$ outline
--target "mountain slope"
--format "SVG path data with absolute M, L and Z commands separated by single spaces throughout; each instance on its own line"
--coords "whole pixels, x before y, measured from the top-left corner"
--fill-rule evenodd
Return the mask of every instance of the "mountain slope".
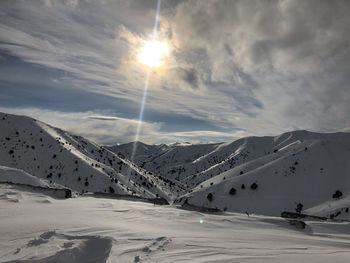
M 136 143 L 136 151 L 134 155 L 134 163 L 140 166 L 142 165 L 144 161 L 148 159 L 149 160 L 162 154 L 172 149 L 172 147 L 165 144 L 157 145 L 150 145 L 137 141 L 139 142 L 132 142 L 124 144 L 111 146 L 106 146 L 104 147 L 115 153 L 128 159 L 131 159 L 132 153 L 135 145 Z
M 291 211 L 311 208 L 333 199 L 333 194 L 339 191 L 346 195 L 350 193 L 350 134 L 343 133 L 327 134 L 320 134 L 303 131 L 297 131 L 288 133 L 275 137 L 254 137 L 246 138 L 241 150 L 251 148 L 258 140 L 260 145 L 257 151 L 247 155 L 251 160 L 243 163 L 206 181 L 195 187 L 192 193 L 185 196 L 178 201 L 183 202 L 187 199 L 188 203 L 199 206 L 214 207 L 225 210 L 278 216 L 282 211 L 287 210 Z
M 0 165 L 20 169 L 31 175 L 47 179 L 52 183 L 56 183 L 80 192 L 103 192 L 119 194 L 132 194 L 147 198 L 163 197 L 169 200 L 175 199 L 175 203 L 182 204 L 187 200 L 189 204 L 231 211 L 254 213 L 279 216 L 282 211 L 307 211 L 320 215 L 347 218 L 350 197 L 350 133 L 321 134 L 304 131 L 289 132 L 273 137 L 249 137 L 226 143 L 178 146 L 180 145 L 148 145 L 138 142 L 135 159 L 139 167 L 127 159 L 132 155 L 133 143 L 105 148 L 97 145 L 79 136 L 75 136 L 31 118 L 0 113 Z
M 163 197 L 170 200 L 175 193 L 183 193 L 183 191 L 176 186 L 168 187 L 167 182 L 138 167 L 129 161 L 121 158 L 108 150 L 93 143 L 79 136 L 75 136 L 46 124 L 27 117 L 0 113 L 0 165 L 21 169 L 30 174 L 37 177 L 49 179 L 51 181 L 68 187 L 79 192 L 103 192 L 119 194 L 133 194 L 148 198 L 153 198 L 157 196 Z
M 181 182 L 184 178 L 197 173 L 207 168 L 216 163 L 215 160 L 205 160 L 205 162 L 197 162 L 197 159 L 210 153 L 216 150 L 220 144 L 181 145 L 176 144 L 172 145 L 148 145 L 137 141 L 137 148 L 134 159 L 135 163 L 150 172 L 161 175 L 166 178 L 174 182 Z M 126 144 L 118 145 L 106 147 L 115 153 L 117 153 L 130 159 L 132 154 L 134 143 L 130 143 Z
M 0 166 L 0 182 L 3 183 L 26 184 L 25 185 L 44 187 L 48 187 L 53 184 L 48 183 L 45 179 L 40 179 L 42 178 L 35 177 L 19 169 L 11 168 L 3 166 Z

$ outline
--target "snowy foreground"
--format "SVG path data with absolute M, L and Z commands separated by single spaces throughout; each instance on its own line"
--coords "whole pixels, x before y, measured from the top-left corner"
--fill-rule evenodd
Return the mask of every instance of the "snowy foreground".
M 348 262 L 350 255 L 350 223 L 343 223 L 308 221 L 306 230 L 300 230 L 289 225 L 287 221 L 281 218 L 230 213 L 214 214 L 207 214 L 179 209 L 171 206 L 154 206 L 153 204 L 88 196 L 68 199 L 55 199 L 41 193 L 25 191 L 17 186 L 0 184 L 0 262 L 7 262 L 309 262 Z

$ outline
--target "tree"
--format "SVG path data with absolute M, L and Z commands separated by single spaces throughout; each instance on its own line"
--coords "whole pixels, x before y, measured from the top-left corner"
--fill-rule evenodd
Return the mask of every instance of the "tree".
M 115 194 L 115 192 L 114 188 L 110 186 L 109 188 L 109 192 L 113 194 L 114 192 Z
M 211 193 L 210 192 L 207 196 L 207 198 L 211 203 L 213 199 L 213 194 Z
M 337 190 L 336 191 L 333 195 L 333 198 L 338 199 L 339 198 L 343 196 L 341 195 L 343 195 L 341 191 Z
M 298 202 L 296 209 L 294 210 L 298 213 L 302 213 L 301 212 L 303 208 L 303 204 L 299 203 Z
M 236 193 L 236 189 L 233 187 L 232 187 L 229 192 L 230 195 L 235 195 Z
M 250 187 L 251 189 L 256 190 L 258 187 L 258 185 L 254 182 Z

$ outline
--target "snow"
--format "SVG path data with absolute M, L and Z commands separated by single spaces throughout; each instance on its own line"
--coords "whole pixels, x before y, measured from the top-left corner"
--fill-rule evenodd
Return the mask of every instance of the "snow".
M 47 187 L 51 186 L 50 185 L 47 181 L 31 175 L 19 169 L 12 168 L 3 166 L 0 166 L 0 182 L 8 182 L 18 184 L 24 184 L 34 186 Z
M 233 142 L 215 144 L 169 147 L 160 151 L 146 145 L 148 149 L 152 149 L 152 153 L 145 151 L 139 155 L 137 161 L 141 166 L 147 170 L 183 184 L 186 188 L 188 193 L 174 201 L 179 204 L 183 204 L 187 198 L 189 204 L 201 207 L 207 207 L 236 212 L 260 214 L 278 216 L 284 211 L 294 211 L 302 204 L 302 210 L 307 210 L 333 200 L 332 195 L 338 190 L 344 194 L 343 199 L 350 193 L 350 165 L 348 161 L 350 156 L 350 133 L 342 133 L 323 134 L 304 131 L 293 131 L 276 136 L 254 137 L 243 138 Z M 327 210 L 327 216 L 336 215 L 335 218 L 348 218 L 348 213 L 346 208 L 350 207 L 350 202 L 344 201 L 343 207 L 333 208 L 338 210 Z M 127 150 L 131 145 L 114 146 L 113 151 L 119 151 L 127 157 L 130 156 Z M 232 187 L 237 191 L 234 196 L 229 194 Z M 214 196 L 211 202 L 207 197 L 210 193 Z M 250 189 L 255 182 L 257 189 Z M 244 183 L 245 189 L 240 189 Z M 341 208 L 341 215 L 337 212 Z
M 284 143 L 277 152 L 265 155 L 251 160 L 218 175 L 202 183 L 191 192 L 181 199 L 187 198 L 189 203 L 193 205 L 218 208 L 224 210 L 278 216 L 284 211 L 295 211 L 298 205 L 302 203 L 302 209 L 307 209 L 317 206 L 334 199 L 333 194 L 339 189 L 345 197 L 350 194 L 350 165 L 348 161 L 350 154 L 350 136 L 344 136 L 341 140 L 337 137 L 326 135 L 322 138 L 304 140 L 294 143 Z M 233 187 L 237 192 L 233 195 L 228 194 Z M 207 197 L 209 192 L 214 196 L 211 202 Z M 254 182 L 258 188 L 252 189 Z M 345 207 L 350 206 L 349 201 Z M 243 184 L 246 189 L 241 189 Z
M 47 179 L 52 183 L 56 183 L 72 189 L 81 193 L 88 192 L 114 193 L 124 195 L 135 195 L 147 198 L 155 198 L 157 195 L 168 200 L 185 192 L 177 184 L 170 188 L 166 187 L 167 183 L 161 178 L 150 173 L 104 148 L 79 136 L 76 136 L 36 120 L 26 117 L 0 113 L 0 123 L 1 127 L 0 132 L 0 165 L 20 169 L 36 177 Z
M 350 234 L 350 133 L 321 134 L 304 131 L 294 131 L 275 136 L 249 137 L 226 143 L 193 145 L 188 144 L 150 145 L 139 142 L 134 161 L 129 161 L 134 143 L 104 147 L 83 138 L 27 117 L 0 113 L 0 262 L 7 262 L 345 262 L 349 258 Z M 301 221 L 293 221 L 279 217 L 283 211 L 296 212 L 313 216 L 326 217 L 327 221 L 317 221 L 317 217 L 305 217 L 306 229 Z M 156 206 L 149 202 L 158 196 L 171 202 L 171 206 Z M 65 199 L 66 187 L 78 192 L 71 199 Z M 208 213 L 202 211 L 221 211 L 226 212 Z
M 221 144 L 210 144 L 188 145 L 185 146 L 176 144 L 174 145 L 147 145 L 142 143 L 138 143 L 137 152 L 134 159 L 134 162 L 141 167 L 155 174 L 160 174 L 170 180 L 179 184 L 183 184 L 183 179 L 204 169 L 205 167 L 208 168 L 213 164 L 209 161 L 202 162 L 197 164 L 199 158 L 206 154 L 216 151 L 217 147 Z M 115 153 L 120 153 L 126 156 L 126 158 L 131 158 L 133 143 L 127 143 L 129 144 L 117 145 L 108 148 Z
M 347 262 L 350 255 L 350 223 L 346 222 L 341 223 L 309 221 L 305 230 L 301 230 L 289 225 L 285 219 L 279 218 L 231 213 L 207 214 L 179 209 L 173 206 L 156 206 L 147 203 L 88 197 L 82 197 L 63 200 L 53 199 L 42 194 L 21 191 L 12 185 L 0 185 L 0 195 L 6 193 L 21 196 L 18 203 L 11 203 L 7 200 L 0 198 L 0 262 L 170 262 L 312 262 Z
M 293 131 L 276 136 L 256 137 L 249 137 L 230 142 L 219 144 L 206 144 L 186 146 L 187 147 L 177 146 L 169 147 L 158 150 L 155 146 L 139 143 L 152 151 L 144 151 L 136 154 L 135 163 L 147 170 L 155 174 L 159 174 L 171 180 L 176 180 L 185 185 L 190 190 L 205 181 L 231 169 L 264 156 L 271 155 L 277 150 L 290 149 L 298 145 L 305 146 L 309 143 L 321 140 L 342 141 L 348 142 L 350 137 L 349 133 L 322 134 L 304 131 Z M 129 158 L 131 154 L 132 144 L 115 145 L 110 149 L 114 152 L 119 152 Z M 344 155 L 350 155 L 346 151 Z
M 316 206 L 310 208 L 304 211 L 307 214 L 336 219 L 337 220 L 349 220 L 350 222 L 350 195 L 348 194 L 338 199 L 329 200 Z

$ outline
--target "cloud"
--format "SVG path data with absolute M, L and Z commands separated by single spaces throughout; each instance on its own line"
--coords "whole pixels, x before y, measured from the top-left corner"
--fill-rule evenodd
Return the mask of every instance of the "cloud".
M 136 128 L 138 124 L 138 120 L 129 119 L 108 115 L 106 114 L 109 112 L 94 112 L 90 111 L 80 112 L 66 112 L 47 110 L 36 108 L 8 108 L 0 107 L 0 111 L 20 115 L 26 115 L 44 122 L 56 127 L 66 130 L 74 134 L 78 134 L 94 141 L 100 144 L 104 144 L 125 143 L 134 140 Z M 157 134 L 161 126 L 161 123 L 156 123 L 142 122 L 142 131 L 139 138 L 151 138 L 156 134 Z M 155 142 L 155 140 L 148 142 Z
M 122 119 L 118 117 L 108 116 L 88 116 L 85 118 L 89 119 L 100 120 L 109 121 L 113 121 L 120 120 Z
M 348 1 L 328 1 L 324 0 L 296 1 L 289 0 L 233 1 L 198 0 L 178 1 L 163 0 L 162 5 L 159 36 L 171 47 L 171 56 L 165 68 L 152 71 L 145 111 L 183 117 L 216 127 L 218 132 L 244 130 L 245 134 L 260 135 L 271 135 L 294 129 L 306 129 L 320 132 L 341 130 L 350 126 L 350 95 L 348 86 L 350 67 L 350 38 L 348 31 L 350 5 Z M 88 118 L 87 112 L 96 117 L 111 116 L 116 112 L 125 113 L 125 107 L 136 112 L 126 121 L 114 119 L 129 128 L 121 131 L 118 140 L 132 140 L 133 116 L 138 116 L 145 80 L 145 71 L 135 58 L 143 39 L 147 39 L 153 31 L 156 1 L 61 1 L 32 1 L 28 4 L 21 1 L 1 1 L 0 6 L 0 46 L 1 56 L 6 59 L 11 55 L 18 60 L 16 65 L 0 59 L 2 68 L 0 78 L 4 104 L 21 108 L 25 107 L 25 96 L 36 102 L 34 106 L 60 112 L 67 108 L 81 115 L 87 123 L 103 122 L 112 125 L 114 118 Z M 147 135 L 155 134 L 164 140 L 177 139 L 169 134 L 162 134 L 158 128 L 164 131 L 164 125 L 154 118 L 155 114 L 146 114 L 147 123 L 153 123 Z M 73 103 L 69 96 L 65 104 L 62 99 L 67 90 L 75 92 L 75 97 L 82 98 Z M 188 122 L 189 131 L 209 130 L 211 129 L 197 126 Z M 108 103 L 101 99 L 99 107 L 91 94 L 96 94 L 96 98 L 112 98 Z M 96 138 L 101 141 L 107 134 L 96 129 Z M 58 95 L 56 100 L 49 92 L 53 86 Z M 50 78 L 46 77 L 45 72 L 50 72 Z M 69 128 L 74 130 L 74 121 Z M 44 69 L 38 73 L 34 69 Z M 151 137 L 143 137 L 152 142 Z M 108 140 L 113 141 L 113 135 Z
M 350 94 L 345 84 L 349 81 L 350 53 L 349 46 L 350 38 L 344 25 L 349 23 L 350 19 L 347 14 L 350 10 L 350 4 L 346 1 L 211 1 L 187 1 L 177 7 L 170 24 L 174 33 L 180 36 L 178 54 L 204 49 L 207 57 L 207 66 L 201 67 L 202 61 L 185 56 L 180 57 L 185 62 L 199 69 L 198 75 L 209 81 L 203 82 L 222 93 L 234 97 L 237 113 L 247 112 L 247 116 L 241 118 L 241 127 L 253 132 L 255 128 L 250 124 L 255 118 L 258 123 L 261 118 L 268 125 L 261 127 L 265 132 L 301 128 L 322 131 L 327 131 L 341 129 L 345 123 L 349 124 L 350 105 L 345 101 L 350 99 Z
M 180 132 L 176 132 L 166 135 L 170 137 L 171 138 L 167 138 L 168 143 L 169 142 L 190 142 L 194 144 L 197 143 L 211 143 L 224 142 L 233 141 L 242 137 L 249 136 L 249 134 L 244 131 L 240 130 L 237 131 L 227 132 L 207 131 L 203 130 L 201 131 Z
M 179 68 L 176 69 L 178 77 L 188 84 L 190 88 L 198 88 L 199 83 L 198 82 L 198 77 L 197 72 L 194 68 L 190 68 L 188 69 L 179 67 Z
M 64 0 L 63 3 L 71 8 L 74 8 L 79 4 L 79 0 Z M 41 0 L 44 2 L 45 6 L 50 7 L 51 7 L 55 4 L 57 4 L 57 0 L 56 2 L 52 2 L 52 0 Z
M 20 108 L 0 107 L 0 111 L 12 114 L 28 116 L 54 126 L 75 134 L 80 135 L 101 145 L 110 145 L 118 143 L 126 143 L 134 140 L 138 120 L 124 118 L 112 115 L 111 113 L 98 111 L 98 112 L 87 111 L 83 112 L 65 112 L 48 110 L 36 108 Z M 167 132 L 161 131 L 162 123 L 147 122 L 142 121 L 142 129 L 139 137 L 141 141 L 152 144 L 157 143 L 167 143 L 191 141 L 192 142 L 201 143 L 224 141 L 238 138 L 244 134 L 244 131 L 228 132 L 204 131 L 178 132 Z

